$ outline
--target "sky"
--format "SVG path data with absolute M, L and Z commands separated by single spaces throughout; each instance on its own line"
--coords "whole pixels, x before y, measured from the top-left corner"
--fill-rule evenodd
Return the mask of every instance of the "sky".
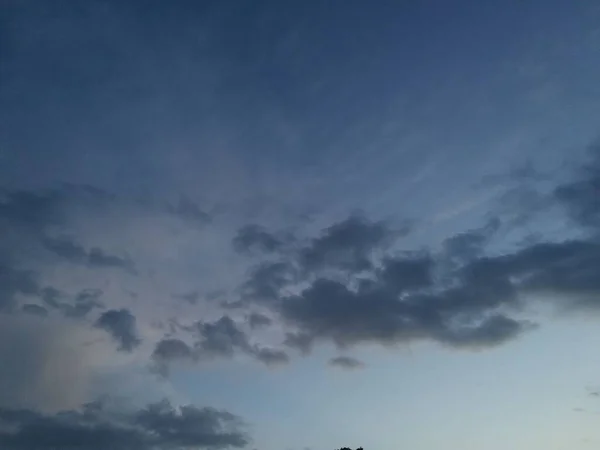
M 1 0 L 0 13 L 0 448 L 7 450 L 235 450 L 333 450 L 345 446 L 370 450 L 586 450 L 600 446 L 600 114 L 600 7 L 594 0 L 375 0 L 265 1 Z

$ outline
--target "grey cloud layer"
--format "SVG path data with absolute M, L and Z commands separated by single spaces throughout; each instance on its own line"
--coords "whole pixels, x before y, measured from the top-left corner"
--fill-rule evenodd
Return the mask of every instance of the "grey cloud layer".
M 168 402 L 164 401 L 137 411 L 106 411 L 102 402 L 87 404 L 80 410 L 72 410 L 53 415 L 44 415 L 28 409 L 18 409 L 0 408 L 0 446 L 7 450 L 36 450 L 42 448 L 54 449 L 103 450 L 108 448 L 118 450 L 176 450 L 206 448 L 220 449 L 234 447 L 238 448 L 245 447 L 250 441 L 244 430 L 244 424 L 238 417 L 228 412 L 209 408 L 197 408 L 193 406 L 184 406 L 175 410 Z
M 60 233 L 67 229 L 74 214 L 94 212 L 100 214 L 113 202 L 114 197 L 103 191 L 86 186 L 64 185 L 56 188 L 28 191 L 3 190 L 0 194 L 0 276 L 5 280 L 0 289 L 0 308 L 10 308 L 15 306 L 17 294 L 41 297 L 48 307 L 62 309 L 66 313 L 72 315 L 84 315 L 85 309 L 92 309 L 91 305 L 84 307 L 81 303 L 91 299 L 78 298 L 78 304 L 67 306 L 58 303 L 59 293 L 56 287 L 40 285 L 37 268 L 38 261 L 52 261 L 51 256 L 92 269 L 101 268 L 124 270 L 128 273 L 133 273 L 133 261 L 111 254 L 97 247 L 93 247 L 88 250 L 72 238 L 68 238 L 63 234 L 56 236 L 57 229 Z
M 286 338 L 285 344 L 306 353 L 315 342 L 331 341 L 341 348 L 367 342 L 377 342 L 387 345 L 418 339 L 430 339 L 455 347 L 481 347 L 497 345 L 513 338 L 532 327 L 530 323 L 509 317 L 498 309 L 503 306 L 513 306 L 516 290 L 507 278 L 513 274 L 496 273 L 496 263 L 475 259 L 461 265 L 450 273 L 451 283 L 440 284 L 438 271 L 441 264 L 431 252 L 424 251 L 376 257 L 376 252 L 397 239 L 397 233 L 380 223 L 372 223 L 363 218 L 352 217 L 331 227 L 294 253 L 284 252 L 278 261 L 261 263 L 252 271 L 241 292 L 249 303 L 257 302 L 268 307 L 293 330 Z M 452 257 L 474 255 L 477 245 L 482 248 L 490 231 L 489 226 L 453 239 L 447 246 Z M 284 290 L 293 291 L 296 286 L 305 286 L 296 294 L 287 294 Z
M 290 328 L 284 343 L 305 353 L 317 342 L 332 342 L 342 348 L 368 342 L 390 345 L 413 340 L 428 339 L 456 348 L 480 348 L 502 344 L 536 327 L 533 321 L 521 318 L 529 305 L 530 294 L 546 296 L 554 307 L 575 310 L 600 307 L 600 283 L 597 269 L 600 265 L 600 243 L 596 238 L 600 223 L 596 217 L 600 207 L 600 151 L 592 148 L 589 159 L 573 180 L 557 186 L 546 203 L 562 206 L 580 229 L 590 231 L 586 236 L 560 241 L 530 241 L 519 248 L 505 253 L 488 254 L 488 245 L 504 224 L 499 218 L 494 218 L 481 228 L 468 231 L 446 239 L 441 252 L 380 252 L 384 246 L 394 242 L 398 236 L 381 223 L 373 223 L 363 218 L 353 217 L 327 229 L 320 235 L 292 251 L 282 251 L 253 267 L 241 290 L 244 301 L 250 304 L 257 303 L 268 308 Z M 264 248 L 269 253 L 277 252 L 277 248 Z M 261 240 L 267 240 L 262 230 Z
M 164 375 L 168 374 L 169 366 L 174 363 L 196 363 L 217 358 L 231 358 L 238 354 L 244 354 L 253 358 L 268 366 L 274 366 L 288 363 L 289 358 L 285 351 L 259 345 L 251 342 L 246 332 L 229 316 L 224 316 L 213 322 L 198 322 L 185 330 L 191 334 L 193 343 L 189 344 L 180 339 L 172 338 L 163 339 L 157 343 L 152 356 L 158 372 Z
M 78 264 L 84 264 L 93 268 L 119 268 L 134 272 L 133 263 L 126 258 L 108 254 L 100 248 L 94 247 L 88 251 L 79 244 L 71 239 L 64 237 L 45 237 L 42 242 L 46 249 L 52 252 L 70 262 Z

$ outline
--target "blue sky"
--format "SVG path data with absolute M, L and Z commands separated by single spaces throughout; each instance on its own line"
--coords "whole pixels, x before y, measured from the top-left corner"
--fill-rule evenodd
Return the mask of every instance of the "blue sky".
M 0 448 L 30 450 L 41 444 L 84 450 L 243 448 L 262 450 L 334 449 L 344 446 L 372 449 L 589 449 L 598 445 L 600 362 L 593 351 L 598 345 L 600 230 L 598 123 L 600 105 L 600 9 L 595 1 L 265 1 L 175 2 L 7 0 L 0 15 L 0 355 L 4 369 L 0 370 Z

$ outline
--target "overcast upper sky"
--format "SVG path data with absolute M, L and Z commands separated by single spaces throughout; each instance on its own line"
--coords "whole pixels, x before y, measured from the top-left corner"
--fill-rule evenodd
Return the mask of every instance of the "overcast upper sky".
M 338 0 L 270 1 L 0 0 L 0 448 L 7 450 L 191 450 L 195 449 L 330 450 L 345 446 L 370 450 L 587 450 L 600 446 L 600 29 L 600 4 L 594 0 Z

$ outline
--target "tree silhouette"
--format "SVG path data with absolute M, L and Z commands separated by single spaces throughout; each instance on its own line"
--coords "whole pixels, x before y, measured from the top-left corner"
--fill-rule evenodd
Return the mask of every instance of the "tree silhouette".
M 343 447 L 338 450 L 352 450 L 351 448 L 347 447 Z M 359 447 L 355 450 L 363 450 L 363 448 L 361 447 Z

